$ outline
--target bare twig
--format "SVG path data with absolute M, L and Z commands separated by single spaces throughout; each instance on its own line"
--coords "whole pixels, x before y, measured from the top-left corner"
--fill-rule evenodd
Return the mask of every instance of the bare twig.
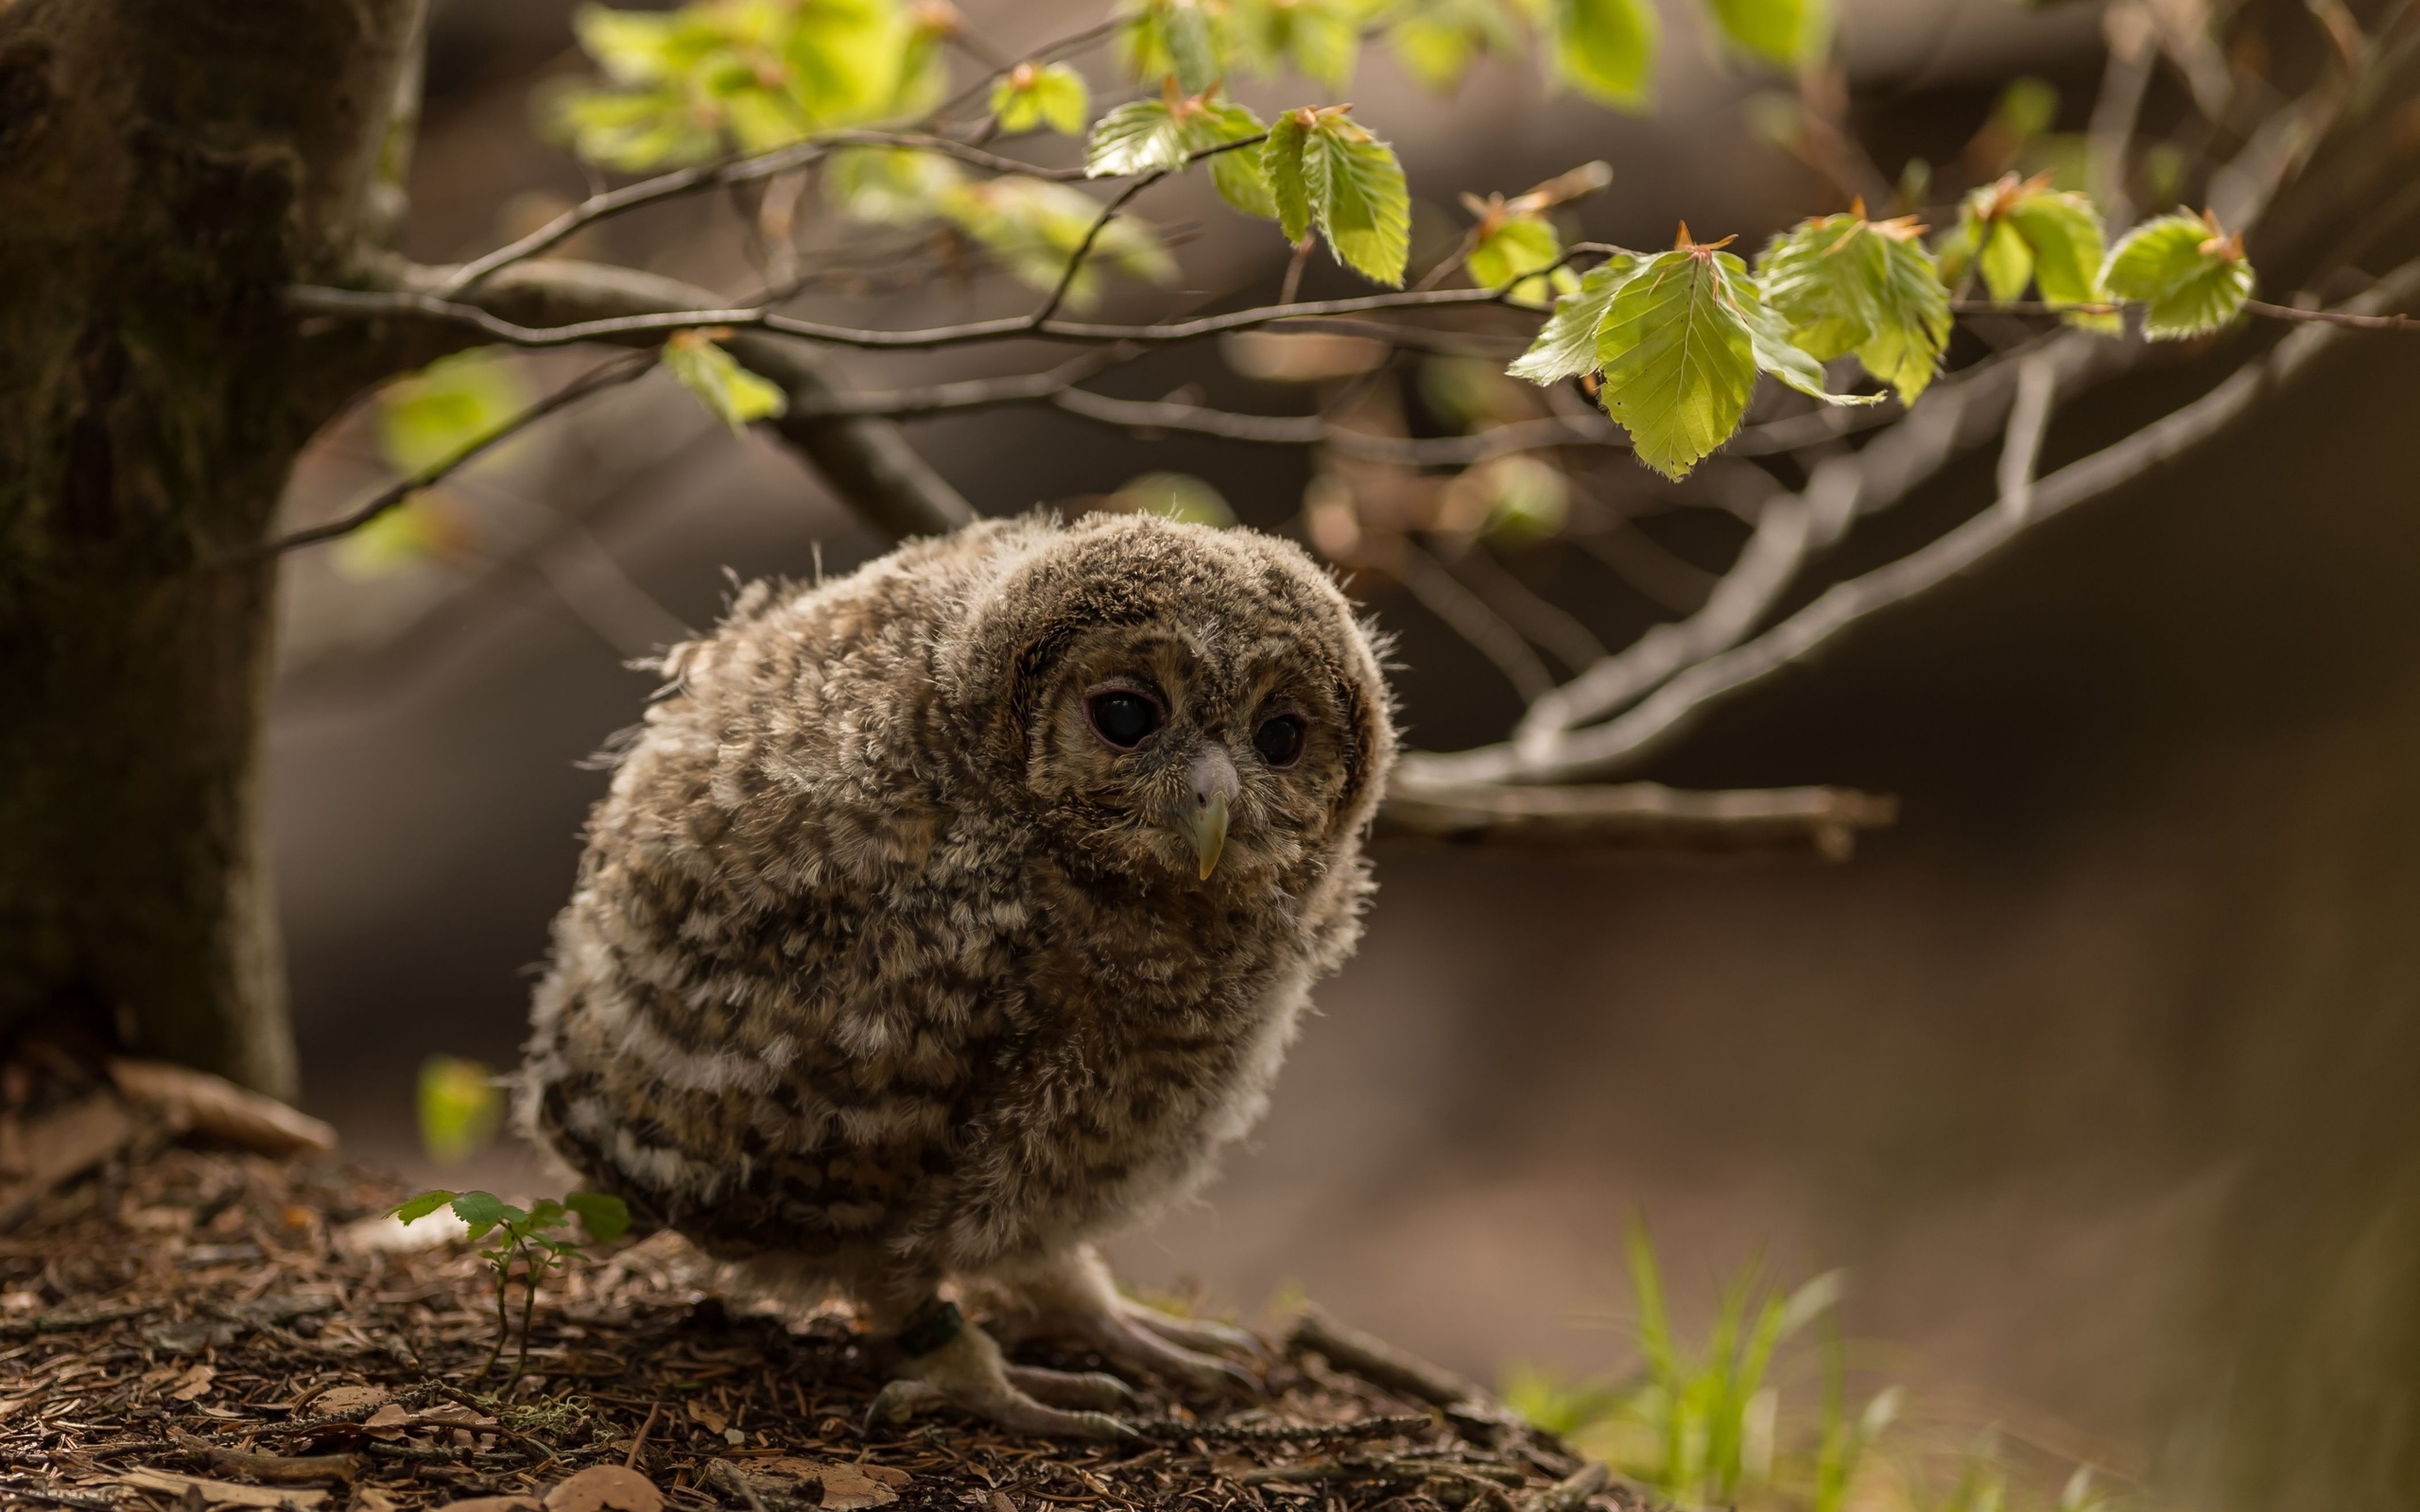
M 2016 399 L 2012 406 L 2002 453 L 1995 478 L 2000 494 L 1997 507 L 2022 524 L 2031 516 L 2036 467 L 2054 400 L 2058 377 L 2058 365 L 2048 352 L 2035 352 L 2019 365 Z
M 2027 514 L 1991 507 L 1905 558 L 1830 588 L 1806 608 L 1745 644 L 1689 666 L 1616 720 L 1550 739 L 1541 753 L 1520 761 L 1503 747 L 1443 758 L 1409 758 L 1405 776 L 1411 781 L 1475 769 L 1495 773 L 1508 768 L 1528 782 L 1572 782 L 1602 775 L 1665 741 L 1706 705 L 1789 666 L 1870 614 L 1916 596 L 1964 571 L 2036 523 L 2135 480 L 2210 441 L 2261 400 L 2292 383 L 2343 335 L 2341 324 L 2316 324 L 2293 333 L 2264 359 L 2245 365 L 2203 397 L 2118 441 L 2035 482 Z M 2347 313 L 2369 315 L 2420 294 L 2420 261 L 2405 265 L 2357 300 Z
M 1692 792 L 1645 782 L 1602 786 L 1451 786 L 1399 781 L 1391 786 L 1375 825 L 1376 835 L 1540 850 L 1771 853 L 1810 850 L 1827 860 L 1845 861 L 1853 853 L 1857 831 L 1893 823 L 1897 806 L 1893 799 L 1836 787 Z
M 247 562 L 342 537 L 373 522 L 532 424 L 596 392 L 625 384 L 650 370 L 657 361 L 653 352 L 614 359 L 594 369 L 520 412 L 504 424 L 447 456 L 395 482 L 335 520 L 275 538 L 230 557 L 229 564 Z
M 541 327 L 519 324 L 476 304 L 455 302 L 430 291 L 346 289 L 307 285 L 289 290 L 288 302 L 297 312 L 354 318 L 414 318 L 462 325 L 496 342 L 536 349 L 641 337 L 659 337 L 681 330 L 719 327 L 762 331 L 840 346 L 883 350 L 922 350 L 1028 337 L 1087 342 L 1178 343 L 1300 318 L 1412 308 L 1501 304 L 1505 289 L 1409 291 L 1267 306 L 1161 323 L 1117 324 L 1018 316 L 903 331 L 887 331 L 828 324 L 783 315 L 764 306 L 727 308 L 696 307 L 591 318 Z
M 1520 633 L 1415 541 L 1403 541 L 1401 559 L 1393 565 L 1399 579 L 1421 603 L 1494 663 L 1525 699 L 1533 700 L 1545 696 L 1553 685 L 1552 675 Z
M 2307 309 L 2273 304 L 2256 301 L 2247 301 L 2245 308 L 2249 312 L 2275 318 L 2364 330 L 2420 333 L 2420 318 L 2394 314 L 2369 315 L 2341 310 Z
M 2102 26 L 2108 56 L 2087 134 L 2087 180 L 2094 199 L 2100 202 L 2111 227 L 2124 227 L 2132 222 L 2128 153 L 2155 58 L 2153 35 L 2158 24 L 2140 0 L 2124 0 L 2103 11 Z

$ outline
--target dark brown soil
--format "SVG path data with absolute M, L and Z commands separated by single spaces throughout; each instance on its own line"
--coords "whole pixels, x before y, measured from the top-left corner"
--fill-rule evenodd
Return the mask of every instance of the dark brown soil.
M 109 1167 L 38 1202 L 0 1242 L 0 1504 L 191 1512 L 223 1504 L 389 1512 L 489 1497 L 543 1498 L 581 1469 L 630 1465 L 673 1507 L 849 1512 L 895 1503 L 899 1512 L 1049 1512 L 1054 1506 L 1249 1508 L 1253 1512 L 1574 1512 L 1636 1505 L 1546 1436 L 1502 1418 L 1486 1400 L 1415 1363 L 1369 1354 L 1316 1319 L 1271 1351 L 1265 1400 L 1248 1407 L 1184 1401 L 1144 1383 L 1143 1447 L 1034 1443 L 948 1415 L 901 1426 L 865 1422 L 882 1375 L 841 1311 L 786 1319 L 735 1313 L 692 1284 L 679 1246 L 660 1239 L 573 1263 L 541 1290 L 524 1376 L 509 1381 L 513 1354 L 480 1377 L 496 1331 L 487 1263 L 459 1242 L 406 1251 L 368 1243 L 404 1190 L 366 1171 L 170 1146 Z M 592 1476 L 552 1497 L 551 1512 L 598 1504 Z M 1044 1354 L 1031 1362 L 1086 1368 L 1098 1362 Z

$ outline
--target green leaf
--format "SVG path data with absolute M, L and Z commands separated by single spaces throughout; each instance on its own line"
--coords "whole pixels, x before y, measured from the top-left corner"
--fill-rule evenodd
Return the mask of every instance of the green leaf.
M 1585 273 L 1578 289 L 1560 298 L 1530 348 L 1506 369 L 1509 374 L 1545 387 L 1595 369 L 1598 364 L 1597 332 L 1617 290 L 1646 261 L 1636 254 L 1622 252 Z
M 424 1192 L 410 1198 L 393 1210 L 393 1216 L 407 1225 L 430 1214 L 453 1201 L 457 1195 L 454 1192 L 441 1189 Z
M 1028 62 L 1018 64 L 995 85 L 989 103 L 1002 131 L 1012 133 L 1028 131 L 1043 124 L 1063 135 L 1082 136 L 1089 112 L 1089 92 L 1083 77 L 1069 65 L 1055 62 L 1040 66 Z
M 559 1226 L 569 1211 L 562 1203 L 547 1197 L 533 1204 L 526 1219 L 526 1227 L 534 1233 Z
M 882 224 L 913 224 L 943 214 L 943 201 L 965 182 L 965 177 L 954 164 L 933 153 L 902 148 L 856 148 L 835 153 L 824 173 L 826 197 L 838 209 L 856 219 Z
M 1120 46 L 1128 68 L 1135 77 L 1148 81 L 1174 77 L 1184 94 L 1202 93 L 1224 75 L 1211 22 L 1201 0 L 1147 0 L 1120 33 Z
M 2006 209 L 2006 222 L 2027 242 L 2032 253 L 2033 278 L 2045 301 L 2052 304 L 2097 303 L 2105 300 L 2099 277 L 2104 257 L 2102 230 L 2097 211 L 2083 194 L 2044 191 L 2019 197 Z
M 1342 90 L 1351 80 L 1359 46 L 1359 19 L 1366 7 L 1352 0 L 1235 0 L 1227 13 L 1227 30 L 1241 60 L 1263 75 L 1288 65 L 1300 76 L 1332 90 Z
M 1342 106 L 1319 109 L 1304 133 L 1301 172 L 1314 219 L 1339 261 L 1378 284 L 1401 285 L 1409 250 L 1409 201 L 1404 173 L 1392 148 L 1350 119 Z
M 1261 154 L 1264 178 L 1270 188 L 1283 235 L 1288 242 L 1299 244 L 1311 229 L 1313 214 L 1304 162 L 1308 132 L 1305 122 L 1309 112 L 1292 112 L 1283 115 L 1271 126 Z
M 416 1088 L 417 1123 L 424 1150 L 439 1165 L 457 1164 L 488 1145 L 502 1124 L 506 1100 L 490 1068 L 475 1061 L 437 1055 L 423 1062 Z
M 1267 129 L 1253 111 L 1216 96 L 1136 101 L 1114 111 L 1095 127 L 1088 154 L 1087 176 L 1119 176 L 1185 167 L 1200 153 L 1261 135 Z M 1214 183 L 1230 204 L 1245 214 L 1272 217 L 1276 214 L 1259 155 L 1243 146 L 1208 157 Z
M 1410 76 L 1431 90 L 1443 92 L 1457 88 L 1473 60 L 1488 51 L 1511 56 L 1520 48 L 1520 36 L 1499 0 L 1428 0 L 1424 4 L 1405 8 L 1386 29 L 1390 48 Z
M 701 331 L 683 331 L 671 335 L 661 350 L 665 365 L 708 409 L 735 432 L 751 421 L 778 416 L 786 409 L 786 395 L 779 387 L 741 367 L 710 335 Z
M 1681 477 L 1737 431 L 1759 371 L 1755 340 L 1737 301 L 1726 297 L 1728 284 L 1745 282 L 1746 267 L 1734 256 L 1705 248 L 1685 248 L 1649 258 L 1617 288 L 1597 333 L 1597 354 L 1602 384 L 1600 398 L 1610 415 L 1624 426 L 1641 461 L 1668 477 Z
M 1951 326 L 1946 292 L 1932 258 L 1917 240 L 1911 220 L 1873 223 L 1850 214 L 1809 219 L 1772 239 L 1758 261 L 1758 278 L 1765 301 L 1789 323 L 1791 341 L 1821 362 L 1854 352 L 1869 374 L 1895 387 L 1904 402 L 1911 403 L 1934 378 Z
M 1795 68 L 1816 60 L 1829 43 L 1833 19 L 1829 0 L 1704 0 L 1720 34 L 1732 46 L 1753 58 L 1781 68 Z
M 1195 524 L 1219 528 L 1232 527 L 1238 522 L 1230 505 L 1214 486 L 1195 475 L 1174 472 L 1150 472 L 1131 479 L 1111 497 L 1110 507 L 1122 512 L 1153 514 L 1183 524 Z
M 609 1243 L 621 1237 L 631 1228 L 631 1217 L 626 1204 L 621 1198 L 605 1194 L 587 1192 L 573 1192 L 563 1199 L 565 1207 L 579 1215 L 590 1237 L 599 1243 Z
M 1553 0 L 1550 39 L 1552 66 L 1556 76 L 1601 103 L 1631 110 L 1643 109 L 1649 102 L 1649 87 L 1656 51 L 1657 23 L 1654 10 L 1643 0 Z
M 1102 210 L 1101 203 L 1070 185 L 1017 177 L 961 184 L 942 199 L 943 213 L 1014 275 L 1038 288 L 1055 288 Z M 1097 268 L 1107 264 L 1133 277 L 1164 283 L 1175 276 L 1175 266 L 1147 222 L 1124 215 L 1103 227 L 1092 243 L 1092 252 L 1069 287 L 1068 302 L 1079 307 L 1090 302 L 1098 288 Z
M 456 1194 L 451 1200 L 452 1211 L 469 1227 L 469 1237 L 475 1241 L 500 1224 L 524 1220 L 527 1216 L 522 1211 L 506 1204 L 492 1194 L 482 1191 L 471 1191 Z
M 1153 98 L 1134 101 L 1110 112 L 1094 126 L 1088 144 L 1086 168 L 1087 177 L 1126 176 L 1183 166 L 1186 156 L 1184 134 L 1169 100 Z
M 2180 215 L 2162 216 L 2133 229 L 2110 252 L 2100 279 L 2109 296 L 2145 304 L 2144 333 L 2151 339 L 2181 339 L 2217 331 L 2238 318 L 2254 288 L 2255 277 L 2238 241 L 2224 234 L 2214 220 Z
M 1510 302 L 1544 308 L 1551 298 L 1544 277 L 1526 277 L 1557 265 L 1562 255 L 1561 242 L 1552 225 L 1537 215 L 1512 215 L 1488 228 L 1471 251 L 1465 265 L 1475 285 L 1493 289 L 1517 284 L 1509 297 Z
M 2033 277 L 2033 253 L 2031 245 L 2007 221 L 1991 222 L 1984 234 L 1979 266 L 1987 290 L 1996 302 L 2010 302 L 2023 295 Z
M 411 474 L 449 460 L 514 420 L 530 401 L 513 364 L 487 349 L 474 349 L 441 359 L 410 376 L 392 382 L 379 391 L 376 431 L 384 458 L 397 472 Z

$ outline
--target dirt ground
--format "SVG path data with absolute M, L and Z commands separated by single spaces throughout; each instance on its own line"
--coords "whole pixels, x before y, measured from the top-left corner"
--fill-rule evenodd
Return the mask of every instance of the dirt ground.
M 476 1504 L 484 1512 L 649 1512 L 676 1508 L 1044 1512 L 1062 1505 L 1267 1512 L 1634 1512 L 1639 1500 L 1457 1380 L 1308 1312 L 1259 1366 L 1267 1396 L 1249 1405 L 1184 1401 L 1142 1382 L 1134 1443 L 1071 1445 L 1021 1440 L 947 1413 L 899 1425 L 871 1423 L 867 1410 L 885 1380 L 874 1349 L 836 1305 L 789 1318 L 735 1311 L 697 1285 L 698 1262 L 669 1236 L 599 1249 L 554 1273 L 539 1293 L 518 1379 L 513 1349 L 481 1374 L 497 1334 L 491 1268 L 466 1241 L 387 1216 L 406 1189 L 371 1170 L 184 1147 L 153 1140 L 4 1218 L 0 1245 L 0 1503 L 112 1512 L 199 1512 L 225 1506 L 356 1512 Z M 1098 1369 L 1097 1360 L 1042 1352 L 1029 1363 Z

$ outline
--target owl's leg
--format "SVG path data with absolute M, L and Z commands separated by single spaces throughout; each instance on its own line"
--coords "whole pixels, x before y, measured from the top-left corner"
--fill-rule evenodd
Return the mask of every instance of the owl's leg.
M 1120 1296 L 1104 1262 L 1093 1246 L 1083 1244 L 1051 1260 L 990 1278 L 1007 1305 L 1002 1323 L 1021 1336 L 1048 1335 L 1080 1342 L 1121 1368 L 1153 1373 L 1204 1391 L 1258 1396 L 1262 1385 L 1253 1374 L 1211 1350 L 1258 1357 L 1263 1351 L 1259 1342 L 1244 1331 L 1214 1323 L 1179 1318 Z
M 900 1353 L 890 1382 L 868 1412 L 870 1419 L 897 1421 L 944 1402 L 1015 1432 L 1047 1437 L 1115 1440 L 1133 1437 L 1133 1430 L 1099 1408 L 1123 1405 L 1132 1396 L 1111 1377 L 1010 1368 L 994 1340 L 926 1286 L 862 1299 L 875 1331 L 892 1336 Z

